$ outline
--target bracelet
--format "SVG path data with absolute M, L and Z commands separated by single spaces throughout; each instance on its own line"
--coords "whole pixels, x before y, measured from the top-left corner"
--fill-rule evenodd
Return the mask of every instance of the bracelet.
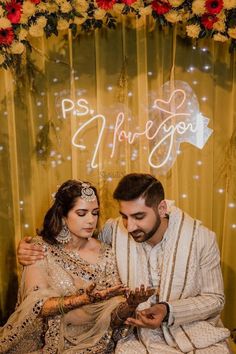
M 64 298 L 65 297 L 61 296 L 58 301 L 58 309 L 60 314 L 63 315 L 65 314 L 64 309 Z
M 166 308 L 167 312 L 165 317 L 164 318 L 162 322 L 168 322 L 169 318 L 170 310 L 169 304 L 166 302 L 160 302 L 157 304 L 162 304 L 166 306 Z

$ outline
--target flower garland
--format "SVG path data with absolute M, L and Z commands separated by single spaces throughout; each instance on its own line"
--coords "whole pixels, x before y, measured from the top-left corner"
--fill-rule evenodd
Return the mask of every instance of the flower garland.
M 212 36 L 213 40 L 222 42 L 231 41 L 231 49 L 236 48 L 236 0 L 118 0 L 7 0 L 5 1 L 0 1 L 0 66 L 6 68 L 14 65 L 14 56 L 23 54 L 27 45 L 30 46 L 30 36 L 34 37 L 57 35 L 58 31 L 70 28 L 75 35 L 78 31 L 89 31 L 94 29 L 103 27 L 114 28 L 121 17 L 126 16 L 139 18 L 150 15 L 162 26 L 178 23 L 184 24 L 187 37 L 194 38 L 202 38 L 208 36 Z

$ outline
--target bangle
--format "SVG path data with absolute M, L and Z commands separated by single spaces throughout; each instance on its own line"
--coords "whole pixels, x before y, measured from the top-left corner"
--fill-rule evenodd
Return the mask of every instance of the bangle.
M 162 304 L 166 306 L 167 313 L 166 314 L 162 322 L 168 322 L 169 318 L 170 310 L 169 304 L 166 302 L 160 302 L 157 304 Z
M 58 301 L 58 309 L 60 314 L 63 315 L 65 314 L 64 309 L 64 298 L 65 297 L 61 296 Z

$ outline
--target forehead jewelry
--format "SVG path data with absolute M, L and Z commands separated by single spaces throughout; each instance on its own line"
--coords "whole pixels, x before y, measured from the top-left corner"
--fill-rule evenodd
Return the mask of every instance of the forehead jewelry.
M 94 191 L 88 183 L 82 183 L 81 196 L 81 198 L 88 202 L 93 201 L 96 199 L 96 196 Z

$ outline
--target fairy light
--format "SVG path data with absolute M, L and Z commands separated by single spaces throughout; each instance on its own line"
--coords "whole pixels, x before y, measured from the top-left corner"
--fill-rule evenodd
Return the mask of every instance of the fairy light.
M 230 202 L 228 205 L 229 208 L 235 208 L 236 205 L 234 204 L 236 203 Z
M 224 189 L 223 188 L 219 188 L 218 191 L 219 194 L 223 194 L 224 193 Z
M 184 199 L 185 199 L 187 198 L 187 194 L 183 193 L 182 195 L 181 193 L 181 198 Z

